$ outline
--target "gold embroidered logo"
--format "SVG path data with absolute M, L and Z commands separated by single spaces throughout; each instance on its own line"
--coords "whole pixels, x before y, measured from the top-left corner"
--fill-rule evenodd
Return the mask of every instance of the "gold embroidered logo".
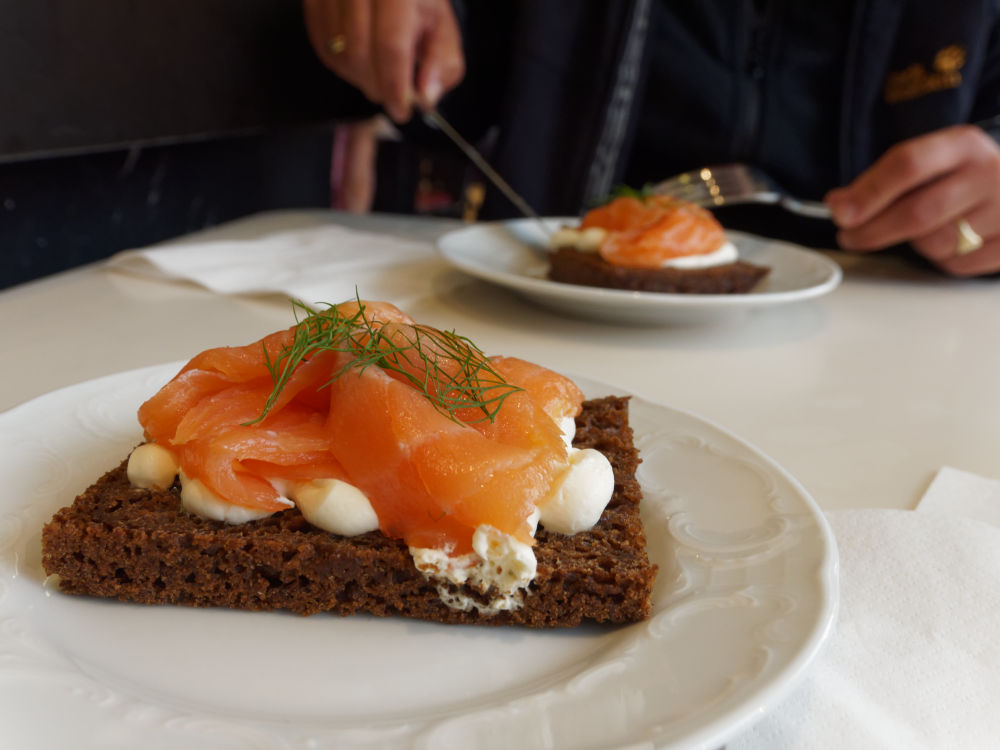
M 914 63 L 899 71 L 890 72 L 887 77 L 884 93 L 886 103 L 895 103 L 915 99 L 930 93 L 958 87 L 962 80 L 960 70 L 966 61 L 966 49 L 960 45 L 950 45 L 937 52 L 933 61 L 932 70 L 927 70 L 922 63 Z

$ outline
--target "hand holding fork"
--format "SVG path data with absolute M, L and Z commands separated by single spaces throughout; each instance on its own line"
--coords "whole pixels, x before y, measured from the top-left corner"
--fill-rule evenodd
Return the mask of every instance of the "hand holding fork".
M 950 127 L 898 143 L 847 186 L 831 190 L 822 202 L 801 200 L 791 196 L 762 171 L 739 163 L 687 172 L 653 186 L 653 192 L 672 195 L 709 207 L 751 202 L 776 204 L 800 215 L 831 219 L 839 229 L 838 242 L 844 249 L 870 253 L 905 241 L 945 272 L 960 277 L 1000 272 L 1000 145 L 981 128 L 991 122 Z
M 848 186 L 831 191 L 825 196 L 839 230 L 838 241 L 844 249 L 866 252 L 905 242 L 944 271 L 956 276 L 972 276 L 1000 271 L 1000 145 L 978 126 L 960 125 L 939 130 L 896 144 Z

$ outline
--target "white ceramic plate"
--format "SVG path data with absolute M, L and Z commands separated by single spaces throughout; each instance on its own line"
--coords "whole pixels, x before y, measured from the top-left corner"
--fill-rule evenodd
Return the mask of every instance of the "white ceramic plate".
M 61 595 L 42 575 L 39 532 L 52 513 L 117 462 L 139 440 L 135 407 L 178 369 L 167 365 L 102 378 L 58 391 L 0 415 L 0 470 L 5 479 L 0 509 L 0 724 L 10 747 L 149 748 L 504 748 L 718 747 L 774 705 L 800 677 L 830 631 L 838 598 L 836 549 L 828 526 L 805 490 L 781 468 L 729 433 L 687 414 L 634 397 L 631 413 L 639 447 L 650 557 L 660 565 L 652 619 L 639 625 L 540 632 L 513 628 L 451 627 L 400 619 L 346 618 L 146 606 Z M 588 395 L 607 394 L 611 388 L 579 379 Z
M 706 321 L 763 307 L 805 300 L 829 293 L 839 284 L 842 276 L 840 267 L 823 254 L 786 243 L 737 232 L 726 233 L 746 261 L 771 267 L 770 275 L 750 293 L 709 295 L 693 294 L 670 294 L 608 289 L 547 281 L 546 236 L 542 227 L 532 219 L 517 219 L 501 222 L 476 224 L 446 233 L 438 241 L 439 250 L 451 264 L 471 275 L 508 288 L 541 305 L 576 316 L 625 323 L 669 323 Z M 574 218 L 547 218 L 542 221 L 551 229 L 578 223 Z

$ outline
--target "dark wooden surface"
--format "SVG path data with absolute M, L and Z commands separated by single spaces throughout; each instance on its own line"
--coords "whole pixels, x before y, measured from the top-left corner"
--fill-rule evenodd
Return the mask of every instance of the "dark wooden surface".
M 96 260 L 125 248 L 149 244 L 260 211 L 298 207 L 328 207 L 331 135 L 334 119 L 352 117 L 371 109 L 357 92 L 338 81 L 316 59 L 308 42 L 298 0 L 0 0 L 0 227 L 0 288 Z
M 315 58 L 307 41 L 299 0 L 30 0 L 0 0 L 0 119 L 0 161 L 115 148 L 135 144 L 164 143 L 242 133 L 323 120 L 356 107 L 361 100 L 336 83 Z

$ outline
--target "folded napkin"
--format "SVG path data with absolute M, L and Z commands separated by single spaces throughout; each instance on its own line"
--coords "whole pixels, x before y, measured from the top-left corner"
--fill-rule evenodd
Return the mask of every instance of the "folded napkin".
M 1000 746 L 1000 482 L 946 467 L 939 472 L 915 511 L 885 510 L 834 511 L 827 514 L 837 539 L 841 564 L 841 606 L 834 633 L 798 688 L 758 723 L 727 745 L 727 749 L 792 748 L 991 748 Z
M 111 268 L 160 279 L 191 281 L 219 294 L 249 294 L 278 293 L 311 304 L 319 302 L 339 302 L 355 296 L 355 289 L 362 298 L 391 300 L 403 306 L 428 292 L 428 276 L 445 266 L 430 243 L 349 229 L 338 225 L 279 232 L 247 240 L 193 241 L 122 251 L 108 260 Z

